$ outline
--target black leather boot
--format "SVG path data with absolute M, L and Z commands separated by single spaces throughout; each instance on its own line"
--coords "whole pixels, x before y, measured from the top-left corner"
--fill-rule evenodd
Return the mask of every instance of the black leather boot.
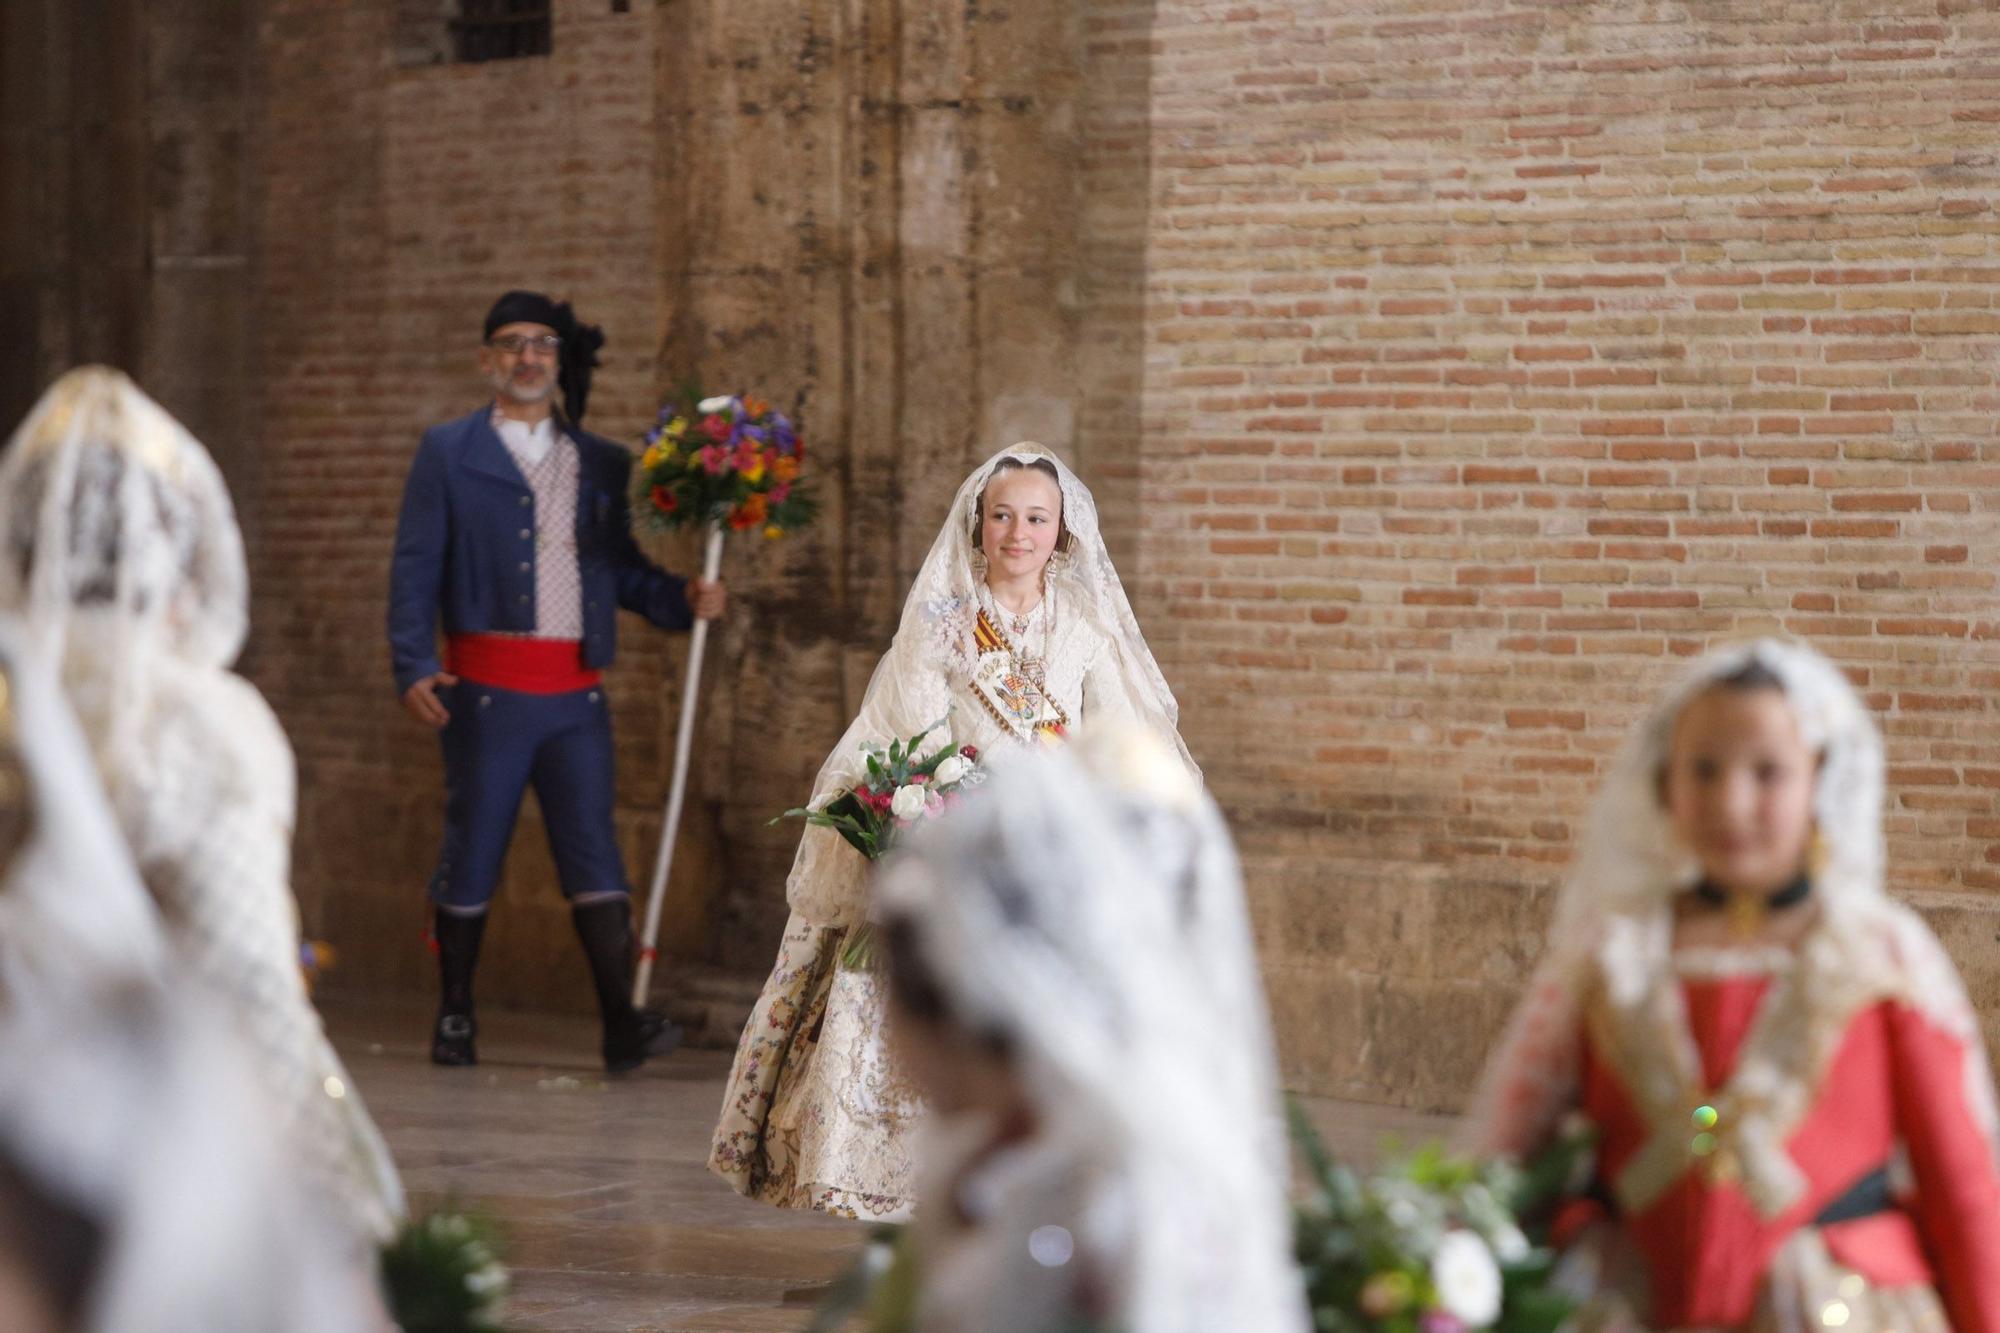
M 438 910 L 434 916 L 434 933 L 438 947 L 441 983 L 441 999 L 431 1053 L 432 1063 L 445 1066 L 476 1066 L 476 1023 L 473 1016 L 472 983 L 487 915 L 461 916 Z
M 592 902 L 572 909 L 573 920 L 590 967 L 603 1025 L 602 1054 L 607 1072 L 624 1072 L 638 1067 L 650 1056 L 670 1054 L 680 1043 L 683 1031 L 656 1011 L 634 1007 L 630 998 L 633 981 L 634 944 L 628 899 Z

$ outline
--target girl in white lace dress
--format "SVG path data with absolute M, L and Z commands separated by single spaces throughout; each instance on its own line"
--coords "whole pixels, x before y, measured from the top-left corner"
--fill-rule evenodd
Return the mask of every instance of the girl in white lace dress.
M 70 372 L 51 387 L 18 430 L 0 463 L 0 608 L 17 615 L 39 649 L 54 659 L 95 758 L 127 844 L 166 928 L 176 974 L 195 981 L 226 1007 L 257 1051 L 257 1068 L 285 1132 L 301 1147 L 310 1178 L 323 1188 L 357 1235 L 384 1239 L 403 1210 L 401 1188 L 388 1153 L 307 997 L 301 966 L 299 921 L 289 879 L 296 777 L 291 749 L 276 718 L 252 685 L 229 670 L 248 632 L 248 585 L 242 542 L 222 476 L 199 442 L 118 371 L 93 366 Z
M 1044 446 L 1020 443 L 995 455 L 966 478 L 906 602 L 898 633 L 869 684 L 860 711 L 817 776 L 811 805 L 819 807 L 857 784 L 866 773 L 862 746 L 909 738 L 944 719 L 952 743 L 985 751 L 1046 743 L 1115 718 L 1153 731 L 1192 770 L 1177 730 L 1178 709 L 1141 634 L 1098 529 L 1096 506 L 1083 483 Z M 831 829 L 807 829 L 786 886 L 791 912 L 776 964 L 741 1039 L 710 1155 L 710 1166 L 744 1194 L 775 1204 L 880 1220 L 904 1220 L 913 1203 L 910 1138 L 923 1107 L 886 1052 L 879 978 L 840 964 L 847 932 L 865 918 L 868 863 Z

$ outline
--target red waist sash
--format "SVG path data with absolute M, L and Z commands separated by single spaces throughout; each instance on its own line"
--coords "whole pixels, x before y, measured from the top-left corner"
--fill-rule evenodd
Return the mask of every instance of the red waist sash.
M 536 694 L 564 693 L 594 687 L 601 679 L 601 671 L 583 666 L 580 641 L 528 638 L 499 635 L 467 633 L 447 635 L 445 669 L 457 677 L 498 688 Z

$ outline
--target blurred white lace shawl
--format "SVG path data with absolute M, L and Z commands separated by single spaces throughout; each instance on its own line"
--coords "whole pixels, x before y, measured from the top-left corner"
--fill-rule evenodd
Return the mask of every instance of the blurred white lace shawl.
M 286 1130 L 366 1232 L 384 1237 L 404 1208 L 400 1185 L 387 1151 L 305 994 L 290 868 L 296 777 L 291 749 L 277 720 L 252 685 L 227 670 L 243 643 L 248 621 L 248 585 L 242 542 L 222 476 L 201 444 L 122 374 L 100 366 L 68 372 L 45 393 L 0 458 L 0 608 L 19 617 L 38 650 L 55 658 L 133 856 L 168 928 L 175 968 L 200 978 L 231 1012 L 258 1049 L 257 1063 Z M 346 1096 L 328 1097 L 328 1079 L 338 1080 Z
M 945 718 L 951 741 L 988 748 L 1008 737 L 985 716 L 967 687 L 976 662 L 972 633 L 984 567 L 971 538 L 979 500 L 1002 460 L 1049 461 L 1057 471 L 1071 548 L 1052 558 L 1046 580 L 1056 623 L 1047 652 L 1049 689 L 1082 733 L 1105 720 L 1134 721 L 1172 746 L 1191 771 L 1194 766 L 1178 733 L 1178 707 L 1142 634 L 1104 542 L 1092 494 L 1072 470 L 1044 445 L 1024 441 L 999 451 L 974 470 L 962 484 L 907 596 L 896 635 L 871 677 L 858 712 L 815 778 L 811 803 L 816 808 L 856 784 L 866 772 L 861 746 L 905 739 Z M 831 829 L 807 828 L 786 885 L 791 909 L 815 925 L 854 925 L 864 909 L 866 864 Z
M 1066 1275 L 1029 1254 L 1035 1229 L 1059 1224 L 1076 1244 L 1076 1262 L 1096 1265 L 1111 1278 L 1113 1325 L 1140 1333 L 1208 1333 L 1225 1328 L 1284 1333 L 1307 1326 L 1302 1284 L 1291 1258 L 1288 1152 L 1278 1109 L 1275 1058 L 1235 852 L 1219 812 L 1163 741 L 1124 729 L 1057 751 L 1004 756 L 980 797 L 919 834 L 884 867 L 876 910 L 899 925 L 960 1024 L 1005 1035 L 1039 1118 L 1027 1168 L 996 1183 L 1008 1196 L 970 1236 L 936 1247 L 954 1212 L 948 1199 L 924 1196 L 917 1209 L 920 1263 L 925 1264 L 924 1328 L 976 1333 L 1033 1327 Z M 932 1190 L 954 1174 L 946 1130 L 925 1170 Z
M 0 1070 L 0 1148 L 45 1191 L 84 1212 L 104 1228 L 105 1244 L 83 1327 L 91 1333 L 350 1333 L 382 1327 L 349 1232 L 327 1227 L 296 1187 L 294 1164 L 230 1021 L 200 995 L 171 985 L 167 944 L 154 908 L 126 857 L 83 741 L 51 670 L 11 621 L 0 620 L 0 748 L 11 749 L 19 785 L 7 794 L 25 816 L 26 838 L 0 868 Z

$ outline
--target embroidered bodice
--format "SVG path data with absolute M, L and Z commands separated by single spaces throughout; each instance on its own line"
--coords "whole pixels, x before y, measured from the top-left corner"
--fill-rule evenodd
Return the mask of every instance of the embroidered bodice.
M 1971 1052 L 1896 996 L 1894 984 L 1845 984 L 1783 951 L 1707 950 L 1678 953 L 1656 1003 L 1619 1016 L 1610 1004 L 1593 1005 L 1581 1041 L 1578 1105 L 1600 1133 L 1596 1170 L 1618 1220 L 1645 1258 L 1658 1326 L 1728 1326 L 1750 1318 L 1779 1247 L 1801 1228 L 1817 1224 L 1833 1258 L 1877 1285 L 1935 1282 L 1959 1329 L 2000 1330 L 2000 1262 L 1987 1239 L 2000 1227 L 2000 1176 L 1966 1093 Z M 1897 1206 L 1827 1221 L 1884 1169 L 1895 1186 Z

